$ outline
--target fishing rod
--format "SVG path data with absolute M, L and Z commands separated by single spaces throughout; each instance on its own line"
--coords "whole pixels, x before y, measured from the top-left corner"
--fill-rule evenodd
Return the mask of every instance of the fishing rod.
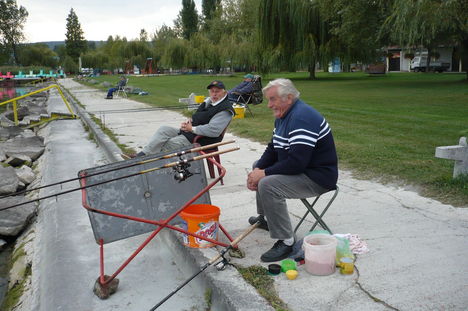
M 247 228 L 247 230 L 243 232 L 240 236 L 235 239 L 217 255 L 209 260 L 210 261 L 200 268 L 200 270 L 193 275 L 169 294 L 157 304 L 152 308 L 151 307 L 150 311 L 154 311 L 186 285 L 205 270 L 219 259 L 224 258 L 219 262 L 215 264 L 217 265 L 220 263 L 226 263 L 227 261 L 224 256 L 230 249 L 235 248 L 237 244 L 258 227 L 260 223 L 256 221 L 256 223 Z
M 109 169 L 87 175 L 86 177 L 90 177 L 111 172 L 127 168 L 145 164 L 156 161 L 170 158 L 174 157 L 178 157 L 189 153 L 193 153 L 209 149 L 212 149 L 216 147 L 235 142 L 235 140 L 228 140 L 228 141 L 216 143 L 208 145 L 192 148 L 187 149 L 177 152 L 145 160 L 140 161 L 126 165 L 116 168 Z M 0 200 L 7 197 L 14 196 L 45 188 L 78 180 L 80 180 L 84 177 L 76 177 L 41 186 L 35 188 L 27 189 L 12 193 L 0 196 Z
M 185 105 L 172 105 L 174 106 L 155 107 L 139 108 L 119 109 L 102 110 L 98 111 L 93 111 L 91 110 L 87 112 L 95 114 L 101 113 L 104 114 L 121 113 L 134 112 L 157 111 L 159 110 L 178 109 L 186 109 L 190 108 L 189 106 Z M 195 105 L 192 107 L 196 107 L 199 105 L 195 106 Z
M 186 165 L 187 163 L 203 159 L 225 153 L 235 151 L 241 149 L 238 147 L 228 149 L 205 154 L 168 163 L 159 167 L 144 170 L 131 174 L 118 177 L 88 185 L 71 189 L 53 194 L 31 200 L 2 208 L 0 208 L 0 211 L 35 202 L 60 195 L 66 194 L 74 191 L 81 190 L 100 185 L 123 179 L 132 177 L 167 168 Z M 89 176 L 84 175 L 80 178 L 84 178 Z M 180 181 L 185 179 L 178 179 Z

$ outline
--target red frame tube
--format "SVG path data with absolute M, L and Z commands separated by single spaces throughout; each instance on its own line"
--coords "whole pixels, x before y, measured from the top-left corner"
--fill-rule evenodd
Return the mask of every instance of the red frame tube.
M 221 174 L 208 185 L 204 188 L 167 219 L 162 221 L 155 221 L 127 215 L 101 210 L 93 208 L 86 203 L 86 189 L 82 189 L 82 204 L 84 208 L 91 212 L 103 214 L 111 216 L 155 225 L 159 227 L 151 233 L 145 240 L 124 262 L 112 275 L 109 279 L 105 279 L 104 264 L 104 240 L 100 239 L 98 244 L 100 245 L 100 274 L 99 281 L 102 287 L 109 284 L 139 253 L 162 229 L 166 227 L 173 230 L 190 235 L 197 238 L 207 241 L 220 246 L 227 247 L 229 244 L 217 241 L 188 231 L 168 224 L 173 219 L 186 208 L 208 191 L 225 176 L 226 172 L 225 168 L 212 158 L 210 156 L 209 160 L 221 170 Z M 219 227 L 229 240 L 231 242 L 234 240 L 220 223 Z M 82 173 L 80 181 L 81 186 L 85 186 L 86 182 L 85 178 L 86 174 Z

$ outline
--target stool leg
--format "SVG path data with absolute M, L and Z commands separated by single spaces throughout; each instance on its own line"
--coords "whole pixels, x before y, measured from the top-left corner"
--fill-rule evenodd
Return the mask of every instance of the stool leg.
M 332 234 L 331 230 L 329 228 L 326 224 L 322 219 L 323 214 L 324 215 L 328 208 L 331 204 L 330 202 L 322 212 L 320 215 L 313 209 L 313 207 L 317 201 L 320 197 L 321 196 L 317 197 L 313 203 L 314 204 L 310 204 L 307 200 L 303 199 L 301 199 L 301 200 L 316 220 L 314 224 L 309 231 L 313 231 L 317 224 L 320 224 L 322 228 L 326 230 L 331 234 Z M 333 202 L 333 201 L 334 200 L 330 201 Z

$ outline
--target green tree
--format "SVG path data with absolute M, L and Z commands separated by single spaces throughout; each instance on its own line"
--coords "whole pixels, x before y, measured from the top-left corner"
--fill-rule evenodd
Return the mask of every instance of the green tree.
M 198 31 L 198 14 L 196 9 L 194 0 L 182 0 L 182 8 L 179 13 L 182 29 L 182 38 L 189 40 L 194 33 Z
M 174 38 L 169 41 L 165 50 L 165 52 L 161 60 L 164 67 L 168 68 L 172 67 L 177 69 L 181 69 L 187 64 L 185 59 L 188 52 L 187 41 L 179 38 Z
M 392 33 L 391 38 L 402 45 L 417 48 L 427 48 L 429 56 L 438 45 L 452 45 L 457 42 L 464 54 L 468 53 L 468 3 L 464 0 L 421 0 L 417 1 L 407 0 L 394 0 L 391 13 L 383 26 L 383 31 Z M 431 57 L 427 57 L 427 66 L 429 69 Z
M 153 35 L 152 39 L 153 51 L 152 50 L 153 58 L 153 62 L 154 62 L 153 66 L 157 67 L 165 53 L 165 50 L 168 45 L 170 41 L 177 37 L 176 31 L 172 28 L 165 25 L 162 25 Z
M 81 56 L 82 62 L 82 66 L 86 68 L 106 68 L 108 67 L 109 57 L 103 52 L 103 48 L 102 50 L 89 51 L 84 54 Z
M 60 64 L 61 62 L 62 64 L 64 60 L 67 55 L 65 44 L 59 44 L 61 45 L 56 45 L 54 48 L 54 52 L 58 55 Z
M 64 60 L 63 63 L 63 67 L 65 72 L 68 73 L 77 73 L 79 72 L 78 67 L 78 65 L 72 57 L 67 55 Z
M 276 0 L 261 0 L 260 7 L 259 26 L 260 42 L 265 49 L 273 49 L 272 55 L 273 63 L 281 69 L 286 69 L 292 71 L 302 67 L 308 68 L 309 74 L 311 79 L 315 79 L 315 72 L 316 62 L 324 58 L 330 50 L 331 42 L 331 35 L 329 30 L 329 26 L 321 15 L 318 1 L 310 0 L 292 0 L 288 1 Z
M 326 56 L 331 57 L 339 56 L 345 62 L 353 62 L 357 61 L 372 62 L 379 56 L 378 52 L 381 47 L 389 44 L 388 35 L 383 33 L 379 32 L 381 26 L 387 18 L 393 1 L 385 0 L 377 0 L 373 1 L 363 0 L 319 0 L 321 15 L 329 25 L 332 38 L 329 46 L 329 50 Z M 325 58 L 324 62 L 329 62 Z
M 205 28 L 209 27 L 208 21 L 212 20 L 212 19 L 215 15 L 216 10 L 220 7 L 221 3 L 221 0 L 204 0 L 202 1 L 203 27 Z
M 0 0 L 0 51 L 5 55 L 4 58 L 8 60 L 8 55 L 12 54 L 14 62 L 19 64 L 17 47 L 20 42 L 24 39 L 23 28 L 25 22 L 28 15 L 27 10 L 22 6 L 18 6 L 15 0 Z
M 19 49 L 18 56 L 20 63 L 24 66 L 45 66 L 53 68 L 57 67 L 59 58 L 56 53 L 49 48 L 46 44 L 38 43 L 34 44 L 21 45 L 21 48 Z
M 148 34 L 145 29 L 141 29 L 140 32 L 139 40 L 143 42 L 147 42 L 148 40 Z
M 84 38 L 84 34 L 81 28 L 81 25 L 75 12 L 72 7 L 66 21 L 67 21 L 66 26 L 67 30 L 65 43 L 67 54 L 75 60 L 73 61 L 77 61 L 78 57 L 87 50 L 87 43 Z
M 260 0 L 224 0 L 222 8 L 218 11 L 223 14 L 217 14 L 210 20 L 209 37 L 217 46 L 223 59 L 232 70 L 255 71 L 257 62 L 265 57 L 262 55 L 268 52 L 261 50 L 258 42 L 257 25 Z

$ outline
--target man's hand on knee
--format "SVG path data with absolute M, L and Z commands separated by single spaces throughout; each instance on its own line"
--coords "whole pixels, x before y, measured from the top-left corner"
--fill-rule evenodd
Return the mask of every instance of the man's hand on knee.
M 249 190 L 256 191 L 258 188 L 258 184 L 260 180 L 264 177 L 265 177 L 265 173 L 264 170 L 257 168 L 256 167 L 253 171 L 248 174 L 247 182 L 247 186 Z

